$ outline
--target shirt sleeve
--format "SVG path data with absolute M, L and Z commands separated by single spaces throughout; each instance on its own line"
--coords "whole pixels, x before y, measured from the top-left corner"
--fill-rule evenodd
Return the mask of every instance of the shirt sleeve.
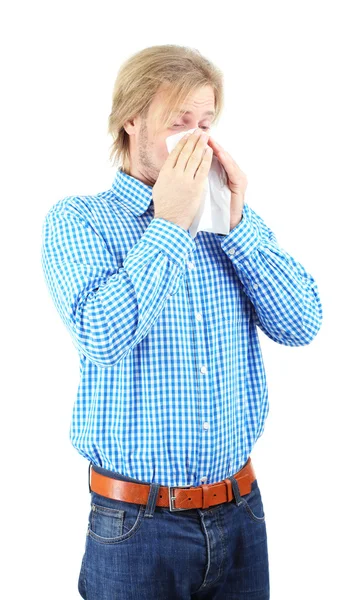
M 220 245 L 231 261 L 236 272 L 244 287 L 245 292 L 251 300 L 253 311 L 253 318 L 257 326 L 273 341 L 290 346 L 297 346 L 309 344 L 319 331 L 322 321 L 322 308 L 317 285 L 311 274 L 307 272 L 302 264 L 298 262 L 283 249 L 279 245 L 273 232 L 256 212 L 245 203 L 242 220 L 223 239 Z
M 172 295 L 177 291 L 185 271 L 188 253 L 196 248 L 195 243 L 188 232 L 180 226 L 162 218 L 154 218 L 141 237 L 128 253 L 121 267 L 94 226 L 85 219 L 80 213 L 68 206 L 65 210 L 50 210 L 43 223 L 42 232 L 41 262 L 47 286 L 54 303 L 78 351 L 99 367 L 107 367 L 115 364 L 127 354 L 148 334 Z

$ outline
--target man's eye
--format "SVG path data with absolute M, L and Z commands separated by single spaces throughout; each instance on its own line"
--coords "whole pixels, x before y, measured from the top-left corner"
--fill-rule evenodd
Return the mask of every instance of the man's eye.
M 184 125 L 174 124 L 173 127 L 181 127 Z M 203 129 L 210 129 L 210 127 L 203 126 Z

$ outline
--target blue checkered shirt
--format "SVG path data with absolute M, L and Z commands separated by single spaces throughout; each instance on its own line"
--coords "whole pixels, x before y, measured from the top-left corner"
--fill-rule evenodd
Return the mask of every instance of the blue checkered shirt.
M 175 486 L 218 482 L 239 470 L 246 462 L 256 441 L 262 433 L 269 408 L 267 384 L 257 330 L 258 326 L 272 341 L 288 346 L 307 345 L 315 338 L 322 321 L 322 308 L 316 283 L 304 267 L 279 246 L 275 235 L 256 212 L 245 202 L 242 221 L 226 236 L 200 231 L 193 240 L 188 230 L 162 218 L 154 218 L 152 187 L 118 169 L 110 190 L 89 196 L 67 196 L 56 203 L 45 216 L 42 232 L 41 261 L 47 286 L 56 308 L 72 339 L 80 357 L 80 380 L 72 413 L 70 440 L 79 453 L 94 464 L 139 480 Z

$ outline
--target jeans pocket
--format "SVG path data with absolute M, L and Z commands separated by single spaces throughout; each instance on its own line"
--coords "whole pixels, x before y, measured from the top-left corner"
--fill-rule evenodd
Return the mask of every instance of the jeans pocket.
M 239 508 L 243 507 L 246 513 L 251 520 L 260 523 L 265 523 L 265 515 L 261 495 L 257 480 L 252 481 L 252 488 L 250 493 L 241 496 L 241 502 Z
M 91 492 L 91 508 L 89 516 L 88 531 L 88 535 L 93 539 L 103 544 L 112 544 L 121 542 L 134 535 L 141 525 L 145 509 L 143 505 L 115 500 Z

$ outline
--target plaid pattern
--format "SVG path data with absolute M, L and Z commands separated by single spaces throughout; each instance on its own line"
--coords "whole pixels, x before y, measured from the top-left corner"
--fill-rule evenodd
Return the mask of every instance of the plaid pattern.
M 144 481 L 176 486 L 218 482 L 236 472 L 245 464 L 256 441 L 262 433 L 269 408 L 267 386 L 257 327 L 275 342 L 289 346 L 306 345 L 312 341 L 321 326 L 322 309 L 317 286 L 312 276 L 279 245 L 274 234 L 255 211 L 245 203 L 242 221 L 226 236 L 200 231 L 194 239 L 184 228 L 162 218 L 155 218 L 151 187 L 118 169 L 110 189 L 92 196 L 68 196 L 57 202 L 45 216 L 42 232 L 41 261 L 46 282 L 54 304 L 78 351 L 80 360 L 80 381 L 72 413 L 70 440 L 79 453 L 96 465 Z

